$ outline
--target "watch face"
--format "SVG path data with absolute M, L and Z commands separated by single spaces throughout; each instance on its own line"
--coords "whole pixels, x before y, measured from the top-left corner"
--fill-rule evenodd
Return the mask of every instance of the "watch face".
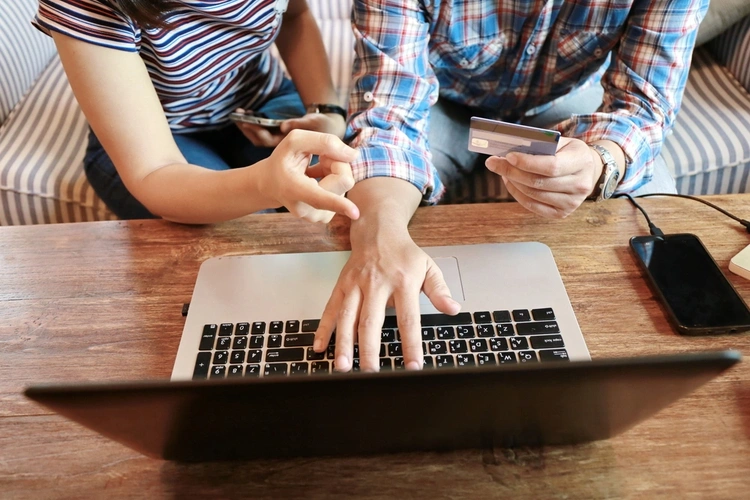
M 602 188 L 602 199 L 609 199 L 613 195 L 618 183 L 619 177 L 618 172 L 615 171 L 613 175 L 609 176 L 609 178 L 605 180 L 605 183 Z

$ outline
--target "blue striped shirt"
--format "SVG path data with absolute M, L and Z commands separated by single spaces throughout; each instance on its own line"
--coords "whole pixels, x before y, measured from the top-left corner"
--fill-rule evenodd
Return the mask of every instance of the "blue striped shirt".
M 139 53 L 145 64 L 172 130 L 179 132 L 189 132 L 228 124 L 228 114 L 238 107 L 255 109 L 279 88 L 283 75 L 280 64 L 268 51 L 277 35 L 288 0 L 181 0 L 165 19 L 171 26 L 164 28 L 144 28 L 122 13 L 113 2 L 102 0 L 40 0 L 35 25 L 45 32 L 55 31 L 86 42 L 113 49 Z

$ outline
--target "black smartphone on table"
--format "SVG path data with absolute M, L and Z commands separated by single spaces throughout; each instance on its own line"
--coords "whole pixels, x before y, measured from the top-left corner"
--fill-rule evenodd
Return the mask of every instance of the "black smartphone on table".
M 662 302 L 670 322 L 679 333 L 685 335 L 704 335 L 740 332 L 750 330 L 750 310 L 697 236 L 690 234 L 673 234 L 661 236 L 637 236 L 630 239 L 630 245 L 640 266 L 652 288 Z

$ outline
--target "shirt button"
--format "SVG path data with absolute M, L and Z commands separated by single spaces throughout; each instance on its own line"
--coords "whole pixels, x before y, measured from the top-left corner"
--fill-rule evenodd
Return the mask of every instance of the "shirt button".
M 533 55 L 536 51 L 536 47 L 533 45 L 531 45 L 526 48 L 526 52 L 529 56 Z
M 366 102 L 372 102 L 374 98 L 373 93 L 369 91 L 368 91 L 364 93 L 363 98 Z
M 469 65 L 469 61 L 466 59 L 462 59 L 459 64 L 460 64 L 461 67 L 467 67 Z
M 601 56 L 603 52 L 601 48 L 596 48 L 594 51 L 594 55 L 597 57 L 599 57 Z

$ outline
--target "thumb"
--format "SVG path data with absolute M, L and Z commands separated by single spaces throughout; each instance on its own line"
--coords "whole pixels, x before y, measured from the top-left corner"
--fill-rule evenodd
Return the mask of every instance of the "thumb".
M 461 308 L 460 304 L 453 299 L 451 295 L 450 290 L 445 281 L 442 272 L 438 266 L 430 259 L 423 287 L 424 292 L 436 309 L 448 315 L 454 315 L 458 313 Z

